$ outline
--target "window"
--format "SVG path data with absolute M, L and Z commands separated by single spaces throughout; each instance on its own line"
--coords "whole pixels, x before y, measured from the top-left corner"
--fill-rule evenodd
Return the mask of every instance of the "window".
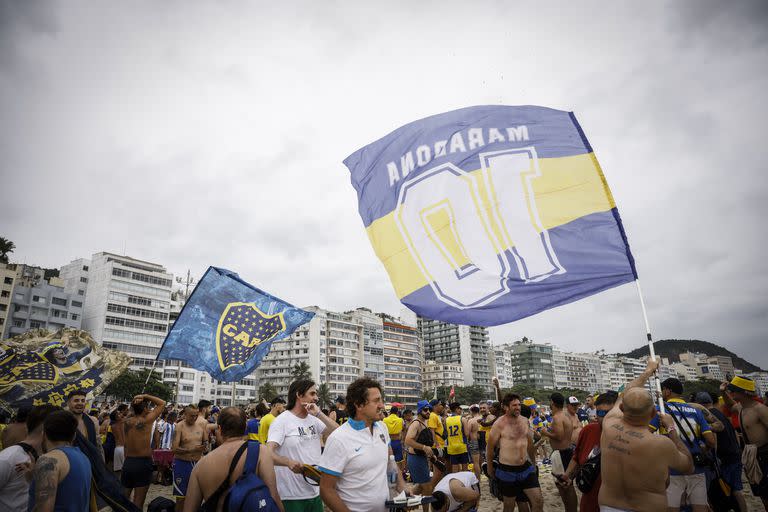
M 87 277 L 80 277 L 80 282 L 83 283 L 87 283 L 88 281 Z
M 194 390 L 194 386 L 188 385 L 182 385 L 181 387 L 182 391 L 191 392 Z
M 71 319 L 74 320 L 78 320 L 79 316 L 80 315 L 75 314 L 71 314 Z
M 53 297 L 52 300 L 52 304 L 55 305 L 66 306 L 67 304 L 67 300 L 65 299 L 60 298 L 56 297 Z
M 4 284 L 13 284 L 13 278 L 11 277 L 5 277 L 4 280 Z
M 43 323 L 38 321 L 30 321 L 30 329 L 39 329 L 43 327 Z
M 89 269 L 90 268 L 86 265 L 84 265 L 83 267 L 82 265 L 82 270 L 84 271 L 88 271 Z
M 0 293 L 0 297 L 8 297 L 10 296 L 10 292 L 6 290 L 4 290 Z
M 72 301 L 71 304 L 72 308 L 73 307 L 81 308 L 82 306 L 82 302 L 78 301 Z
M 13 323 L 13 327 L 24 328 L 25 322 L 24 320 L 14 320 Z
M 84 290 L 78 290 L 78 294 L 79 296 L 83 296 L 84 294 Z

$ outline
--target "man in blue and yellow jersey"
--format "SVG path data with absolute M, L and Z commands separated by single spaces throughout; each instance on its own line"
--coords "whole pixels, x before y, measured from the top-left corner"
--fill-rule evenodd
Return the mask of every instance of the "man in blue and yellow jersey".
M 281 414 L 285 409 L 285 400 L 279 397 L 272 400 L 270 412 L 262 417 L 259 424 L 258 433 L 258 439 L 262 444 L 266 444 L 271 424 L 277 416 Z
M 397 464 L 401 471 L 404 469 L 404 462 L 402 444 L 402 439 L 404 428 L 404 421 L 399 415 L 399 407 L 394 405 L 390 409 L 390 414 L 383 419 L 383 421 L 387 428 L 390 439 L 390 445 Z
M 433 399 L 430 403 L 432 410 L 427 425 L 432 431 L 434 435 L 434 442 L 433 446 L 437 458 L 442 464 L 433 464 L 433 475 L 431 483 L 433 487 L 444 476 L 447 471 L 449 462 L 445 448 L 445 425 L 443 416 L 445 411 L 445 401 L 438 399 Z M 442 465 L 446 466 L 446 471 L 441 470 Z
M 452 402 L 449 407 L 451 413 L 446 420 L 447 440 L 447 451 L 451 465 L 451 472 L 466 471 L 469 463 L 469 459 L 466 434 L 468 430 L 466 418 L 462 417 L 462 410 L 461 405 L 457 402 Z

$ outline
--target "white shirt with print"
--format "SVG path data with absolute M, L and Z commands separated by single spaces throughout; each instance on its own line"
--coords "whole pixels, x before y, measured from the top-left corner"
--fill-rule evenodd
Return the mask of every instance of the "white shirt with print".
M 310 465 L 316 465 L 320 462 L 321 454 L 321 436 L 326 427 L 324 423 L 316 417 L 309 415 L 304 418 L 299 418 L 290 411 L 285 411 L 274 419 L 270 426 L 267 442 L 276 442 L 279 446 L 276 451 L 278 455 Z M 278 491 L 282 500 L 294 500 L 314 498 L 319 495 L 319 488 L 306 482 L 303 476 L 292 472 L 289 468 L 281 466 L 275 466 Z

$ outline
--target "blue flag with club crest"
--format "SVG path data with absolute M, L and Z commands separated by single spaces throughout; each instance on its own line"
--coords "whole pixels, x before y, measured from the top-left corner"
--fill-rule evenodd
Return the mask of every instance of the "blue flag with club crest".
M 235 272 L 210 266 L 189 298 L 168 335 L 158 355 L 158 359 L 184 361 L 194 368 L 208 372 L 215 379 L 227 382 L 238 381 L 252 373 L 269 352 L 273 342 L 291 335 L 297 327 L 311 320 L 314 314 L 295 307 L 245 282 Z

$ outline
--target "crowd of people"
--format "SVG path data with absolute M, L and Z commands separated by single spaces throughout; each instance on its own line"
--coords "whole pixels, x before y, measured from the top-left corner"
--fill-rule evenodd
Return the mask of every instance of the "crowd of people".
M 490 495 L 502 502 L 503 511 L 543 511 L 542 478 L 553 478 L 566 512 L 606 511 L 747 510 L 742 484 L 744 478 L 751 484 L 752 493 L 768 506 L 768 409 L 756 395 L 754 382 L 741 376 L 723 384 L 717 397 L 704 392 L 684 399 L 682 382 L 670 378 L 661 383 L 664 411 L 660 413 L 646 385 L 659 366 L 650 359 L 644 373 L 624 387 L 623 393 L 607 392 L 584 400 L 552 392 L 547 405 L 512 393 L 503 394 L 495 378 L 496 399 L 475 404 L 446 403 L 439 399 L 418 401 L 413 410 L 396 403 L 387 407 L 381 385 L 368 377 L 355 380 L 329 410 L 320 409 L 316 382 L 304 379 L 291 383 L 287 397 L 243 407 L 216 407 L 206 400 L 180 407 L 149 395 L 139 394 L 128 404 L 106 402 L 89 405 L 83 392 L 70 392 L 63 409 L 48 404 L 19 410 L 2 431 L 0 458 L 0 510 L 47 510 L 82 512 L 108 505 L 114 510 L 143 510 L 150 484 L 172 485 L 174 502 L 165 504 L 178 511 L 275 510 L 286 512 L 357 512 L 416 509 L 446 512 L 477 510 L 480 505 L 480 482 L 487 478 Z

